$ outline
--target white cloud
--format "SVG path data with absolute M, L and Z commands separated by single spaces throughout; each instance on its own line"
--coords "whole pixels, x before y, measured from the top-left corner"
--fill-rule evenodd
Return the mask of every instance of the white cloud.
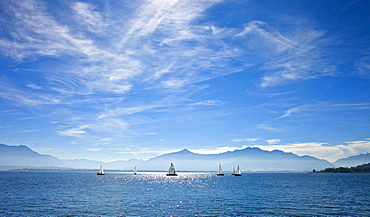
M 192 105 L 199 105 L 210 106 L 217 105 L 222 101 L 218 100 L 203 100 L 205 101 L 200 101 L 195 103 L 189 104 Z
M 358 69 L 360 74 L 362 75 L 369 76 L 370 74 L 370 56 L 367 56 L 362 58 L 358 61 L 357 61 L 355 65 Z
M 322 31 L 309 30 L 294 34 L 283 34 L 262 21 L 253 21 L 246 24 L 243 29 L 218 27 L 211 23 L 197 23 L 193 21 L 203 17 L 203 12 L 218 1 L 207 0 L 203 1 L 149 0 L 136 3 L 139 7 L 125 11 L 119 9 L 117 14 L 112 10 L 104 10 L 87 3 L 75 2 L 70 6 L 72 14 L 64 10 L 66 19 L 51 14 L 46 5 L 36 0 L 10 2 L 6 15 L 10 20 L 2 23 L 2 28 L 13 38 L 0 38 L 0 49 L 2 53 L 20 62 L 25 59 L 31 60 L 40 57 L 60 57 L 60 64 L 39 69 L 32 74 L 45 80 L 44 84 L 29 83 L 27 92 L 12 84 L 17 82 L 9 80 L 1 80 L 0 85 L 1 97 L 24 106 L 37 107 L 41 105 L 67 105 L 81 108 L 90 107 L 92 114 L 83 115 L 68 111 L 57 121 L 68 125 L 72 128 L 58 131 L 58 135 L 85 138 L 89 131 L 110 133 L 104 136 L 124 136 L 130 133 L 132 123 L 142 122 L 128 116 L 146 112 L 148 113 L 183 103 L 189 104 L 189 97 L 196 88 L 193 84 L 244 70 L 253 65 L 262 65 L 261 69 L 268 72 L 262 79 L 261 87 L 272 87 L 288 81 L 309 79 L 330 74 L 333 70 L 326 62 L 320 61 L 321 53 L 319 42 L 326 34 Z M 127 93 L 133 91 L 136 98 L 143 91 L 150 90 L 155 102 L 147 102 L 136 105 L 137 101 L 133 100 Z M 311 109 L 305 106 L 296 106 L 288 109 L 280 118 L 284 118 Z M 203 100 L 190 105 L 209 106 L 221 104 L 219 100 Z M 269 124 L 260 124 L 255 128 L 279 132 L 284 130 Z M 213 152 L 236 149 L 234 147 L 224 147 L 204 151 Z M 367 58 L 358 65 L 362 70 L 368 70 Z M 258 139 L 234 139 L 233 142 L 252 142 Z M 191 90 L 179 98 L 175 92 Z M 109 101 L 100 93 L 108 94 L 114 99 Z M 318 72 L 311 71 L 314 65 L 318 67 Z M 162 94 L 163 89 L 175 89 Z M 161 92 L 159 101 L 156 91 Z M 81 127 L 87 123 L 89 127 Z M 118 100 L 120 104 L 114 105 Z
M 271 131 L 281 132 L 285 130 L 284 129 L 270 126 L 271 125 L 265 124 L 260 124 L 256 126 L 256 129 L 259 129 Z
M 280 144 L 281 142 L 281 140 L 279 139 L 269 139 L 271 140 L 266 140 L 266 141 L 269 145 Z
M 334 72 L 334 67 L 323 60 L 322 55 L 322 49 L 320 49 L 320 44 L 325 35 L 325 31 L 309 30 L 304 30 L 298 31 L 295 35 L 285 36 L 275 29 L 264 22 L 256 20 L 258 21 L 252 21 L 246 24 L 243 32 L 237 35 L 248 40 L 248 47 L 250 51 L 255 52 L 263 63 L 261 69 L 267 72 L 267 73 L 262 79 L 261 87 L 270 87 L 280 85 L 290 81 L 305 80 L 330 75 Z
M 236 142 L 253 142 L 259 140 L 259 138 L 247 138 L 245 139 L 234 139 L 231 141 Z
M 89 128 L 89 126 L 85 125 L 83 126 L 81 126 L 77 128 L 68 129 L 66 130 L 62 130 L 57 132 L 58 134 L 63 136 L 72 137 L 83 138 L 85 133 L 87 132 L 83 129 Z
M 248 146 L 243 146 L 242 148 L 238 147 L 224 146 L 220 147 L 213 147 L 198 149 L 192 149 L 189 151 L 195 152 L 193 153 L 204 154 L 218 154 L 230 151 L 239 150 L 244 148 Z
M 277 118 L 275 118 L 275 120 L 289 117 L 296 115 L 294 116 L 299 116 L 305 113 L 316 111 L 314 112 L 322 112 L 324 111 L 329 112 L 341 110 L 341 111 L 346 110 L 370 110 L 370 104 L 368 103 L 358 103 L 338 104 L 332 104 L 324 102 L 317 102 L 313 104 L 307 104 L 298 106 L 294 106 L 287 109 L 283 115 Z
M 100 140 L 106 142 L 104 141 L 109 141 L 113 138 L 103 138 Z
M 30 133 L 39 131 L 39 129 L 33 129 L 31 130 L 27 130 L 19 131 L 22 133 Z M 0 126 L 0 128 L 1 128 L 1 127 Z
M 358 141 L 346 142 L 346 144 L 336 145 L 331 145 L 327 143 L 319 143 L 315 142 L 307 143 L 303 143 L 281 144 L 277 145 L 263 146 L 257 145 L 252 147 L 257 147 L 266 150 L 270 151 L 275 150 L 281 150 L 285 152 L 290 152 L 301 156 L 304 155 L 309 155 L 321 159 L 325 159 L 331 162 L 339 159 L 370 152 L 370 140 L 365 140 L 363 141 Z
M 71 52 L 75 53 L 86 52 L 92 49 L 91 45 L 92 41 L 79 38 L 71 35 L 67 26 L 59 24 L 47 11 L 45 5 L 37 1 L 29 0 L 31 1 L 22 1 L 18 2 L 16 1 L 9 5 L 7 13 L 9 13 L 12 20 L 10 20 L 11 26 L 8 28 L 14 36 L 12 41 L 3 39 L 0 44 L 1 50 L 5 50 L 8 55 L 16 59 L 21 59 L 31 55 L 52 56 L 57 56 L 62 54 Z
M 17 103 L 16 104 L 28 107 L 37 107 L 41 105 L 53 105 L 60 104 L 62 100 L 62 98 L 60 97 L 42 93 L 36 93 L 31 91 L 23 90 L 12 85 L 12 83 L 8 80 L 0 77 L 0 83 L 1 97 L 13 102 Z
M 27 84 L 26 87 L 28 87 L 32 89 L 39 90 L 44 89 L 42 87 L 35 84 L 29 83 L 31 84 Z
M 304 106 L 298 106 L 290 108 L 285 112 L 285 114 L 275 119 L 279 119 L 288 117 L 292 115 L 293 114 L 297 114 L 302 112 L 308 110 L 308 106 L 306 105 L 302 105 Z
M 134 19 L 130 20 L 131 25 L 125 36 L 121 42 L 121 44 L 133 39 L 138 39 L 152 34 L 156 31 L 162 33 L 167 33 L 166 35 L 173 39 L 181 39 L 185 38 L 189 39 L 189 35 L 193 35 L 189 31 L 189 22 L 195 18 L 200 16 L 200 13 L 213 4 L 219 2 L 218 0 L 210 1 L 187 1 L 165 0 L 146 0 L 137 10 Z
M 93 148 L 91 149 L 86 149 L 87 151 L 94 152 L 100 151 L 103 149 L 101 148 Z
M 148 135 L 157 135 L 157 133 L 155 132 L 149 132 L 144 134 Z
M 92 5 L 87 3 L 79 2 L 75 2 L 71 7 L 77 14 L 79 19 L 76 20 L 81 20 L 85 22 L 89 26 L 89 30 L 95 32 L 100 32 L 102 27 L 105 26 L 103 19 L 100 13 L 96 11 L 96 8 Z

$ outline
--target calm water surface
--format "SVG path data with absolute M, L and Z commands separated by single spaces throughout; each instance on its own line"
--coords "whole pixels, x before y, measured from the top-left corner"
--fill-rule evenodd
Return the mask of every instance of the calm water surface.
M 227 176 L 219 177 L 210 173 L 181 173 L 176 177 L 166 177 L 164 173 L 142 173 L 136 176 L 129 173 L 108 173 L 104 176 L 99 176 L 91 172 L 0 172 L 0 216 L 165 216 L 328 216 L 370 216 L 370 174 L 322 174 L 300 173 L 244 173 L 242 177 Z

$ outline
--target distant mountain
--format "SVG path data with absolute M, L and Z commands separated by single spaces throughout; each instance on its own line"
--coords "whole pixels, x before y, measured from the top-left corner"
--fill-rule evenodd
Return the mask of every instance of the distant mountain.
M 132 170 L 135 165 L 136 165 L 143 160 L 116 161 L 108 163 L 97 161 L 82 159 L 69 160 L 61 159 L 48 155 L 42 155 L 32 150 L 28 147 L 23 145 L 15 146 L 11 146 L 0 144 L 0 167 L 5 169 L 20 168 L 59 168 L 82 169 L 98 169 L 101 164 L 104 168 L 111 169 L 128 170 Z
M 370 163 L 370 153 L 365 153 L 367 154 L 362 154 L 354 156 L 349 157 L 347 158 L 343 158 L 338 160 L 333 163 L 334 165 L 342 167 L 351 167 L 364 164 Z
M 212 154 L 206 155 L 193 153 L 186 149 L 181 151 L 162 155 L 145 161 L 138 164 L 138 168 L 149 170 L 159 170 L 168 169 L 171 162 L 174 163 L 177 170 L 202 171 L 216 171 L 218 168 L 218 164 L 221 163 L 224 171 L 231 171 L 235 166 L 239 165 L 243 171 L 311 171 L 314 169 L 323 169 L 334 165 L 327 161 L 308 156 L 299 156 L 294 154 L 276 150 L 274 151 L 265 151 L 258 148 L 246 148 L 244 149 L 218 154 Z
M 265 151 L 258 148 L 248 148 L 217 154 L 197 154 L 185 149 L 181 151 L 167 154 L 152 158 L 146 161 L 140 160 L 116 161 L 108 163 L 83 159 L 71 160 L 64 160 L 48 155 L 42 155 L 23 145 L 17 146 L 9 146 L 0 144 L 0 167 L 5 168 L 20 168 L 24 167 L 53 168 L 57 167 L 62 168 L 87 169 L 97 169 L 101 164 L 106 169 L 132 170 L 134 166 L 137 166 L 138 171 L 143 170 L 147 170 L 166 171 L 170 165 L 171 162 L 175 164 L 176 169 L 181 171 L 216 171 L 218 168 L 218 164 L 222 164 L 224 171 L 230 171 L 239 164 L 242 171 L 305 171 L 320 170 L 330 167 L 334 167 L 334 165 L 325 160 L 321 160 L 310 156 L 299 156 L 294 154 L 276 150 L 272 151 Z
M 109 169 L 126 170 L 133 170 L 134 167 L 140 163 L 144 161 L 143 160 L 137 159 L 131 159 L 126 161 L 120 160 L 107 163 L 103 163 L 104 166 L 105 164 L 105 168 Z
M 32 150 L 26 146 L 22 145 L 16 146 L 9 146 L 2 144 L 0 144 L 0 166 L 23 166 L 44 167 L 44 166 L 51 167 L 57 167 L 61 164 L 59 159 L 49 155 L 42 155 Z

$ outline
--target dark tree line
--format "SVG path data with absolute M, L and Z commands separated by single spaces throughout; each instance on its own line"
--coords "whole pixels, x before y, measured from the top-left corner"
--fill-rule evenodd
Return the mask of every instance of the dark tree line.
M 370 173 L 370 163 L 366 164 L 360 165 L 359 166 L 353 167 L 348 168 L 348 167 L 331 168 L 327 168 L 323 170 L 319 171 L 317 171 L 313 170 L 314 174 L 315 172 L 318 173 Z

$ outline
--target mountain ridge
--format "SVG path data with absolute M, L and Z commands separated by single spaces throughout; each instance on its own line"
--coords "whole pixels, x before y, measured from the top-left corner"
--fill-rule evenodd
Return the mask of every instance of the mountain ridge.
M 339 159 L 332 164 L 343 167 L 353 167 L 358 165 L 367 164 L 365 163 L 370 163 L 370 153 L 365 153 L 367 154 L 361 154 L 344 158 Z
M 222 164 L 225 171 L 230 171 L 239 164 L 245 171 L 311 171 L 316 168 L 324 168 L 334 166 L 330 162 L 309 156 L 299 156 L 292 153 L 286 153 L 280 150 L 272 151 L 268 151 L 253 147 L 246 147 L 248 148 L 217 154 L 207 154 L 205 155 L 194 153 L 186 149 L 180 151 L 162 155 L 152 158 L 147 161 L 141 162 L 138 166 L 152 170 L 156 167 L 166 168 L 169 164 L 169 162 L 173 162 L 177 167 L 178 169 L 183 170 L 209 171 L 216 170 L 215 165 Z M 179 158 L 180 155 L 183 158 Z
M 92 160 L 82 159 L 67 160 L 54 157 L 50 155 L 43 155 L 36 152 L 24 145 L 15 146 L 11 146 L 0 144 L 0 167 L 46 167 L 44 168 L 53 167 L 80 169 L 94 169 L 102 165 L 107 169 L 131 170 L 135 165 L 140 170 L 166 170 L 172 161 L 178 170 L 197 171 L 216 171 L 218 164 L 222 164 L 225 171 L 230 171 L 239 164 L 243 171 L 308 171 L 317 170 L 337 166 L 335 163 L 331 163 L 325 160 L 316 158 L 308 155 L 300 156 L 292 153 L 288 153 L 280 150 L 267 151 L 254 147 L 249 147 L 217 154 L 201 154 L 195 153 L 187 149 L 183 149 L 179 151 L 160 155 L 144 161 L 139 159 L 119 160 L 107 163 Z M 364 155 L 370 155 L 369 153 Z

